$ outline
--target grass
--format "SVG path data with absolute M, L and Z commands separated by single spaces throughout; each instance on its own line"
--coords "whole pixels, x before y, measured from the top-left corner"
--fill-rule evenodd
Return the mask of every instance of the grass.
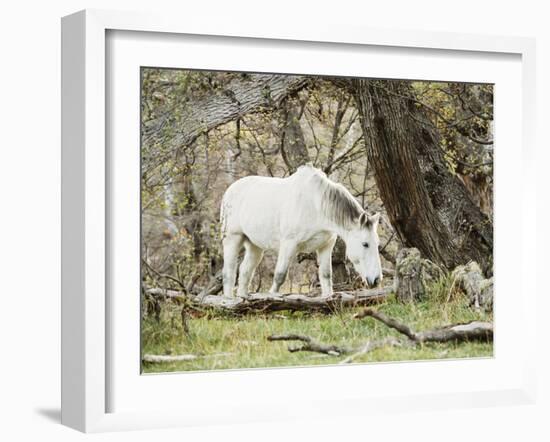
M 338 364 L 346 356 L 328 356 L 315 353 L 301 352 L 289 353 L 287 342 L 269 342 L 266 338 L 273 334 L 291 333 L 306 334 L 323 343 L 353 346 L 388 336 L 401 336 L 373 318 L 358 320 L 351 318 L 358 309 L 344 309 L 330 315 L 287 312 L 261 315 L 253 314 L 242 317 L 232 317 L 211 312 L 202 317 L 189 320 L 190 332 L 187 336 L 183 331 L 180 316 L 181 307 L 168 302 L 164 307 L 159 322 L 152 316 L 144 319 L 142 325 L 142 353 L 159 355 L 178 354 L 212 355 L 222 353 L 226 355 L 203 357 L 191 361 L 164 363 L 143 363 L 143 373 L 294 366 Z M 492 320 L 492 315 L 471 309 L 462 294 L 456 292 L 450 280 L 442 279 L 431 286 L 425 300 L 412 304 L 402 304 L 392 296 L 375 308 L 419 330 L 455 323 L 466 322 L 474 320 Z M 413 347 L 383 347 L 356 359 L 355 363 L 455 358 L 490 357 L 493 353 L 492 343 L 467 342 L 463 343 L 428 343 Z

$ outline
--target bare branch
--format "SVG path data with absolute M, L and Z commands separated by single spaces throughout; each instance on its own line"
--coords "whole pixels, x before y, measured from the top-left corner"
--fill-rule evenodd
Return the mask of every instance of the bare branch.
M 492 342 L 493 338 L 493 324 L 489 322 L 474 321 L 463 324 L 458 324 L 416 332 L 408 326 L 378 311 L 366 307 L 364 310 L 356 314 L 354 318 L 359 319 L 367 317 L 371 317 L 376 319 L 388 326 L 407 336 L 410 340 L 416 343 L 429 342 L 468 341 L 476 340 L 487 342 Z
M 334 356 L 338 356 L 343 354 L 347 354 L 354 350 L 344 346 L 330 345 L 317 342 L 311 336 L 292 334 L 288 334 L 286 335 L 272 335 L 267 338 L 268 341 L 299 341 L 303 342 L 303 345 L 296 347 L 289 347 L 287 351 L 292 352 L 305 351 L 316 352 Z
M 165 148 L 164 154 L 155 155 L 154 164 L 144 161 L 144 170 L 149 170 L 158 163 L 163 163 L 181 149 L 191 145 L 199 136 L 221 125 L 241 118 L 246 114 L 276 107 L 288 96 L 297 92 L 308 84 L 308 78 L 301 76 L 263 74 L 251 74 L 244 79 L 240 77 L 234 79 L 225 87 L 227 93 L 217 94 L 212 94 L 201 100 L 183 103 L 178 111 L 182 115 L 177 121 L 169 123 L 175 125 L 176 134 L 170 141 L 170 145 Z M 173 113 L 172 112 L 153 121 L 148 121 L 144 130 L 148 132 L 158 132 L 166 123 L 166 119 Z
M 369 341 L 357 347 L 351 347 L 343 345 L 328 344 L 320 343 L 310 336 L 295 334 L 286 334 L 282 335 L 272 335 L 267 338 L 268 341 L 300 341 L 304 343 L 300 346 L 294 347 L 288 347 L 289 353 L 302 351 L 315 352 L 332 356 L 338 356 L 352 354 L 340 362 L 340 364 L 345 364 L 353 362 L 356 358 L 376 349 L 386 346 L 400 346 L 405 344 L 396 338 L 390 337 L 374 341 Z

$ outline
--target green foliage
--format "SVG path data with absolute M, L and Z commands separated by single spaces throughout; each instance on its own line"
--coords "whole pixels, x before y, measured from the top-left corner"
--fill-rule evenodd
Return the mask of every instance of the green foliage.
M 412 82 L 415 93 L 416 105 L 423 108 L 440 137 L 440 143 L 450 168 L 453 172 L 461 174 L 483 174 L 492 177 L 492 145 L 479 143 L 492 140 L 493 104 L 493 84 L 487 84 L 443 83 L 437 82 Z

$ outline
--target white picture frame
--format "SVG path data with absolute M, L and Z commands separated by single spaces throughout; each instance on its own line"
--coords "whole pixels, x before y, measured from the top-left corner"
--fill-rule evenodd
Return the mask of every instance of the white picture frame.
M 108 165 L 106 124 L 107 108 L 106 58 L 108 54 L 106 36 L 109 31 L 133 31 L 180 35 L 211 36 L 291 42 L 303 42 L 386 48 L 419 49 L 476 53 L 482 59 L 484 54 L 512 54 L 521 58 L 521 147 L 518 151 L 523 163 L 523 184 L 520 191 L 522 227 L 521 235 L 522 274 L 526 274 L 526 256 L 532 253 L 534 232 L 527 229 L 527 220 L 535 218 L 535 177 L 532 173 L 534 151 L 535 48 L 533 39 L 408 31 L 394 31 L 336 26 L 317 28 L 311 25 L 298 28 L 283 24 L 216 22 L 198 17 L 183 21 L 181 17 L 157 16 L 150 14 L 87 10 L 63 18 L 62 23 L 62 388 L 62 423 L 85 432 L 209 424 L 215 416 L 215 422 L 243 422 L 282 419 L 302 413 L 305 417 L 352 413 L 367 414 L 373 410 L 394 411 L 415 408 L 446 408 L 509 403 L 532 403 L 535 389 L 534 342 L 535 325 L 526 318 L 534 316 L 536 287 L 534 278 L 521 278 L 521 315 L 517 319 L 527 337 L 524 351 L 518 356 L 521 373 L 508 384 L 485 390 L 478 387 L 458 393 L 432 391 L 426 394 L 376 396 L 376 400 L 360 392 L 355 396 L 335 395 L 326 400 L 312 400 L 313 411 L 275 406 L 259 410 L 248 396 L 235 400 L 239 413 L 234 415 L 231 411 L 208 414 L 198 409 L 193 415 L 173 405 L 159 409 L 132 411 L 109 411 L 108 397 L 113 385 L 109 383 L 110 349 L 106 331 L 112 318 L 106 291 L 108 283 L 107 257 L 111 231 L 107 228 L 110 202 L 107 169 Z M 223 373 L 216 373 L 218 383 L 224 383 Z M 264 370 L 263 379 L 273 375 Z M 362 367 L 354 367 L 354 377 Z

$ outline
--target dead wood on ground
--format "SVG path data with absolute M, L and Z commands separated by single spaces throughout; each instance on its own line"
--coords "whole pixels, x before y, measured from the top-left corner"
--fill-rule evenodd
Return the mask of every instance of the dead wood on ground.
M 332 296 L 327 297 L 320 295 L 309 296 L 303 294 L 251 293 L 246 298 L 234 297 L 227 297 L 216 295 L 187 293 L 180 291 L 158 288 L 145 289 L 145 293 L 154 297 L 163 297 L 172 299 L 187 300 L 194 306 L 217 309 L 231 313 L 240 314 L 251 312 L 269 312 L 286 310 L 293 311 L 313 311 L 327 313 L 334 312 L 337 308 L 370 305 L 382 301 L 393 291 L 393 286 L 364 290 L 335 292 Z
M 285 334 L 281 335 L 272 335 L 267 338 L 268 341 L 300 341 L 303 343 L 298 346 L 289 346 L 288 351 L 292 353 L 302 351 L 314 352 L 333 356 L 352 355 L 345 359 L 341 363 L 348 363 L 352 362 L 354 358 L 367 353 L 378 348 L 388 345 L 402 345 L 402 342 L 392 337 L 374 341 L 368 341 L 358 346 L 353 346 L 331 344 L 327 344 L 319 342 L 312 337 L 307 335 L 293 334 Z
M 216 353 L 218 354 L 204 355 L 189 354 L 169 355 L 156 355 L 146 354 L 142 356 L 142 361 L 148 363 L 164 363 L 177 362 L 192 361 L 203 358 L 222 357 L 228 356 L 233 353 Z
M 393 329 L 406 336 L 415 343 L 432 342 L 445 342 L 454 341 L 458 342 L 471 341 L 493 342 L 493 324 L 490 322 L 474 321 L 462 324 L 455 324 L 437 328 L 416 332 L 407 325 L 400 322 L 395 319 L 373 309 L 366 308 L 353 317 L 359 319 L 367 317 L 371 317 L 378 320 Z
M 430 342 L 463 342 L 472 341 L 493 342 L 493 324 L 489 322 L 474 321 L 463 324 L 455 324 L 417 332 L 407 325 L 371 308 L 366 308 L 354 316 L 355 320 L 370 317 L 378 320 L 393 329 L 406 336 L 408 340 L 399 339 L 392 336 L 377 340 L 370 340 L 358 346 L 353 346 L 321 343 L 309 335 L 293 334 L 274 335 L 267 337 L 268 341 L 301 341 L 301 345 L 288 347 L 289 352 L 307 351 L 320 353 L 333 356 L 349 355 L 346 359 L 342 360 L 341 364 L 351 363 L 358 357 L 362 356 L 376 349 L 388 346 L 414 346 L 421 343 Z

